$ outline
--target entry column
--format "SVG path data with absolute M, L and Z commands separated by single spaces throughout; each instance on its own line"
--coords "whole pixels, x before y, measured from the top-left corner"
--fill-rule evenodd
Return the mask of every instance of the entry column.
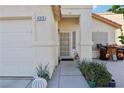
M 81 14 L 80 17 L 80 56 L 81 60 L 84 59 L 86 59 L 91 60 L 92 58 L 92 20 L 91 16 L 92 18 L 91 13 L 91 9 L 89 8 L 85 9 L 83 9 Z

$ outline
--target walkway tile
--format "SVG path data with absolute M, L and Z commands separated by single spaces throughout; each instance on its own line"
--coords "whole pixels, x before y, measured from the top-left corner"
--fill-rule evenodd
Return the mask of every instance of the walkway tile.
M 79 69 L 78 70 L 78 66 L 72 62 L 71 61 L 67 62 L 64 61 L 62 65 L 61 66 L 61 73 L 60 71 L 61 75 L 82 75 Z
M 123 74 L 124 68 L 124 61 L 118 62 L 120 61 L 116 62 L 113 62 L 107 63 L 107 67 L 108 69 L 111 73 L 113 77 L 114 80 L 115 78 L 116 83 L 116 87 L 124 88 L 124 72 Z
M 53 88 L 57 88 L 59 85 L 59 77 L 60 71 L 59 67 L 57 68 L 56 68 L 54 73 L 53 74 L 52 78 L 51 79 L 48 83 L 48 87 Z
M 85 80 L 83 80 L 82 76 L 61 76 L 60 79 L 60 83 L 59 87 L 62 88 L 83 88 L 88 87 L 86 84 Z
M 82 75 L 79 69 L 77 64 L 72 61 L 61 61 L 59 65 L 53 74 L 52 78 L 48 83 L 48 88 L 87 88 L 89 87 L 86 81 Z

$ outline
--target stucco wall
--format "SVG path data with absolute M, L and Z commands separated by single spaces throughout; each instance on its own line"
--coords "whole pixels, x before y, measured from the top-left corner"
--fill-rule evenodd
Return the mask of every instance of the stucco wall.
M 124 23 L 123 14 L 119 14 L 109 13 L 101 13 L 100 15 L 113 21 L 118 23 L 122 25 L 122 29 L 124 33 Z M 116 38 L 115 36 L 116 42 L 118 45 L 122 45 L 121 44 L 119 41 L 118 35 L 119 37 L 121 34 L 121 30 L 119 29 L 117 29 L 115 34 Z
M 91 12 L 91 6 L 84 6 L 86 7 L 78 6 L 80 7 L 76 6 L 73 9 L 73 6 L 69 7 L 68 6 L 64 7 L 61 8 L 63 8 L 62 13 L 63 16 L 69 15 L 71 18 L 63 18 L 59 24 L 54 19 L 54 18 L 51 6 L 26 6 L 22 5 L 24 6 L 0 6 L 0 19 L 4 18 L 7 20 L 6 18 L 10 17 L 11 18 L 17 18 L 13 20 L 15 20 L 19 18 L 23 18 L 21 19 L 28 17 L 32 22 L 31 31 L 32 29 L 32 46 L 33 54 L 34 68 L 41 64 L 45 65 L 49 63 L 49 68 L 50 76 L 51 76 L 53 71 L 54 71 L 55 66 L 58 64 L 59 47 L 58 24 L 60 31 L 72 31 L 76 30 L 78 33 L 77 43 L 76 43 L 79 48 L 81 59 L 88 58 L 86 59 L 91 59 L 92 57 L 92 33 L 94 31 L 105 31 L 109 33 L 109 42 L 107 43 L 113 43 L 115 40 L 115 29 L 108 25 L 100 21 L 93 19 L 92 21 Z M 46 17 L 46 21 L 36 21 L 36 19 L 34 19 L 38 16 L 44 16 Z M 71 17 L 75 17 L 75 15 L 79 17 L 77 18 L 73 18 Z M 35 70 L 34 76 L 36 75 L 36 71 Z M 10 19 L 8 20 L 12 20 L 14 19 Z M 93 55 L 97 55 L 95 54 L 93 54 Z M 17 67 L 13 68 L 16 69 L 16 68 Z
M 92 35 L 93 23 L 91 13 L 91 8 L 90 7 L 82 9 L 82 12 L 80 16 L 80 33 L 79 33 L 81 38 L 80 39 L 80 49 L 81 53 L 80 51 L 81 60 L 84 59 L 92 60 Z
M 115 32 L 116 29 L 109 25 L 98 20 L 94 19 L 93 20 L 93 28 L 95 28 L 91 31 L 96 32 L 108 32 L 108 44 L 115 43 L 115 34 L 116 30 Z
M 117 32 L 115 28 L 111 26 L 96 19 L 93 19 L 92 17 L 92 25 L 93 23 L 92 27 L 90 27 L 92 32 L 108 32 L 108 44 L 111 44 L 116 42 L 115 39 L 116 41 L 115 37 L 116 39 L 116 34 Z M 80 29 L 79 19 L 77 18 L 65 17 L 67 18 L 63 18 L 59 23 L 59 24 L 60 31 L 64 31 L 62 32 L 67 31 L 79 30 L 78 33 L 79 33 L 80 33 Z M 99 56 L 99 52 L 97 51 L 93 51 L 92 56 L 94 58 L 98 57 Z M 78 36 L 78 41 L 77 39 L 78 44 L 77 42 L 78 49 L 80 52 L 80 45 L 79 47 L 80 43 L 79 45 L 80 41 L 80 34 Z M 88 52 L 87 48 L 87 46 L 82 52 L 86 51 L 87 50 Z M 82 41 L 85 42 L 87 42 L 87 40 Z M 83 37 L 87 35 L 85 33 L 85 35 Z
M 92 6 L 90 5 L 62 5 L 61 8 L 61 12 L 62 16 L 80 16 L 83 12 L 83 10 L 90 10 Z M 86 12 L 85 11 L 85 13 L 86 13 Z
M 32 24 L 31 28 L 32 32 L 32 42 L 33 40 L 32 46 L 33 54 L 34 68 L 41 64 L 45 65 L 49 63 L 49 68 L 50 76 L 51 76 L 54 69 L 55 65 L 57 65 L 58 54 L 57 49 L 57 38 L 56 36 L 58 32 L 57 30 L 58 30 L 56 25 L 55 22 L 53 15 L 52 7 L 50 6 L 28 6 L 22 5 L 24 6 L 0 6 L 0 16 L 1 20 L 3 17 L 6 18 L 10 17 L 12 18 L 16 17 L 18 20 L 18 17 L 29 17 L 33 18 L 29 20 L 32 20 Z M 44 16 L 46 17 L 46 21 L 36 21 L 36 19 L 34 19 L 38 16 Z M 35 70 L 34 76 L 36 75 L 36 71 Z
M 41 14 L 48 15 L 49 13 L 50 12 L 45 12 L 49 10 L 49 9 L 47 8 L 51 6 L 43 5 L 45 6 L 39 5 L 35 6 L 37 5 L 28 5 L 30 6 L 24 5 L 14 5 L 10 6 L 12 5 L 8 5 L 4 6 L 6 5 L 1 5 L 0 8 L 0 16 L 8 16 L 6 17 L 13 16 L 33 16 L 35 14 L 39 14 L 43 15 Z
M 59 23 L 60 32 L 63 31 L 72 31 L 76 30 L 80 28 L 79 22 L 79 18 L 62 18 L 60 22 Z
M 36 49 L 35 53 L 37 56 L 36 55 L 37 62 L 36 60 L 37 64 L 35 65 L 39 65 L 41 63 L 46 64 L 44 65 L 49 64 L 49 69 L 48 67 L 50 74 L 51 77 L 53 72 L 53 71 L 55 67 L 57 64 L 58 60 L 57 47 L 58 47 L 57 44 L 57 35 L 58 31 L 57 24 L 55 22 L 51 7 L 49 6 L 46 7 L 47 11 L 48 12 L 44 11 L 46 12 L 44 13 L 48 13 L 44 15 L 46 15 L 47 18 L 45 22 L 36 22 L 35 20 L 35 31 L 38 32 L 34 35 L 36 35 L 35 38 L 36 36 L 35 44 L 36 42 L 35 51 Z M 43 15 L 43 13 L 40 14 Z
M 61 6 L 61 11 L 62 17 L 78 17 L 79 19 L 80 29 L 78 35 L 79 33 L 79 39 L 78 37 L 79 41 L 78 39 L 79 45 L 79 49 L 80 53 L 79 53 L 81 60 L 84 59 L 88 59 L 92 60 L 92 30 L 91 32 L 92 28 L 92 21 L 91 10 L 92 6 L 90 5 L 83 6 L 83 5 L 76 6 L 72 5 L 74 6 L 68 6 L 64 5 L 66 6 Z
M 63 17 L 59 23 L 59 25 L 60 33 L 65 32 L 69 32 L 70 34 L 70 45 L 69 43 L 70 47 L 70 56 L 73 57 L 73 53 L 72 44 L 73 40 L 72 42 L 72 32 L 74 32 L 75 30 L 76 34 L 76 49 L 79 54 L 80 49 L 79 51 L 80 43 L 80 37 L 79 33 L 80 31 L 79 18 L 77 17 L 72 17 L 68 18 L 70 17 L 65 17 L 64 19 Z
M 92 32 L 108 32 L 108 44 L 110 44 L 115 43 L 116 39 L 115 38 L 116 29 L 115 28 L 111 26 L 96 19 L 93 19 L 93 28 Z M 99 52 L 97 51 L 93 51 L 93 58 L 97 58 L 99 56 Z

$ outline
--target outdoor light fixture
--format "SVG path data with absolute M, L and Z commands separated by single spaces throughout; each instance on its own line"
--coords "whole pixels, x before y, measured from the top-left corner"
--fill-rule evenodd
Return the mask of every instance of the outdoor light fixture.
M 58 35 L 60 33 L 60 29 L 58 29 Z

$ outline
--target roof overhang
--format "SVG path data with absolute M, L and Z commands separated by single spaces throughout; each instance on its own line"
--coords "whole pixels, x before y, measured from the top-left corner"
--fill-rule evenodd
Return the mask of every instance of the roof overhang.
M 92 18 L 96 19 L 110 25 L 114 27 L 114 28 L 121 29 L 122 25 L 111 20 L 103 17 L 97 14 L 93 13 L 92 14 Z
M 59 5 L 52 5 L 52 9 L 54 16 L 55 20 L 59 21 L 61 17 L 61 6 Z
M 92 13 L 92 18 L 96 19 L 105 23 L 117 29 L 121 29 L 122 25 L 111 20 L 99 15 L 95 13 Z M 52 8 L 55 20 L 60 21 L 61 17 L 61 6 L 59 5 L 52 5 Z

